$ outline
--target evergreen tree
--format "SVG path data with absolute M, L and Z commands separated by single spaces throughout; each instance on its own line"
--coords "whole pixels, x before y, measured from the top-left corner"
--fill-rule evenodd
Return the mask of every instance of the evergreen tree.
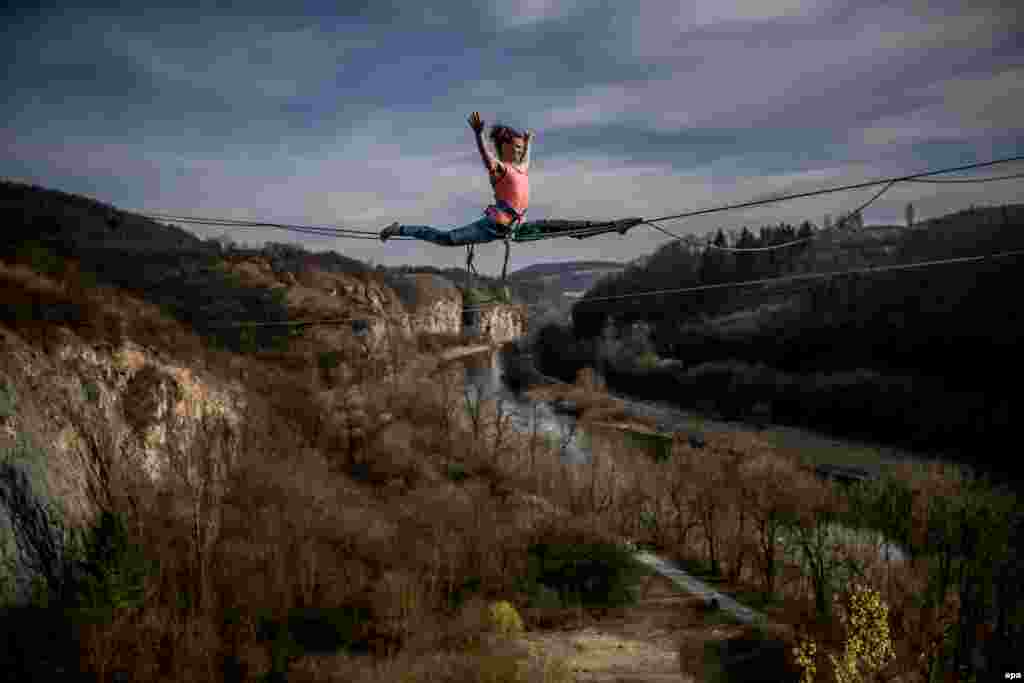
M 736 270 L 741 280 L 751 279 L 754 275 L 756 262 L 755 253 L 736 253 Z M 735 247 L 742 249 L 748 249 L 756 246 L 757 241 L 753 234 L 744 226 Z
M 753 234 L 752 234 L 745 225 L 741 231 L 739 239 L 736 245 L 739 248 L 750 248 L 756 246 L 757 241 Z
M 863 228 L 863 218 L 861 210 L 858 210 L 853 213 L 851 224 L 851 229 L 855 230 L 859 230 Z

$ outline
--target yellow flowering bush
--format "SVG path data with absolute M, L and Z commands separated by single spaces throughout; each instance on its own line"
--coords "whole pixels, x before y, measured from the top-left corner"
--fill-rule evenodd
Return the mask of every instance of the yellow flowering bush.
M 838 683 L 858 683 L 862 680 L 861 665 L 866 669 L 865 673 L 878 671 L 896 656 L 890 637 L 888 619 L 888 608 L 878 592 L 867 586 L 856 585 L 845 612 L 840 617 L 847 629 L 847 638 L 845 651 L 840 659 L 830 653 L 829 658 L 833 666 Z
M 520 616 L 514 607 L 507 601 L 500 601 L 491 604 L 489 608 L 489 622 L 492 629 L 497 633 L 506 637 L 511 637 L 522 634 L 524 630 L 523 623 Z
M 792 650 L 797 663 L 802 669 L 800 683 L 813 683 L 816 672 L 815 658 L 817 651 L 817 647 L 815 643 L 812 639 L 804 639 Z
M 888 621 L 888 608 L 878 592 L 867 586 L 857 585 L 840 619 L 847 629 L 847 638 L 842 658 L 829 653 L 837 683 L 861 683 L 864 674 L 878 671 L 896 656 L 890 637 Z M 812 639 L 802 639 L 792 652 L 798 665 L 802 670 L 800 683 L 813 683 L 816 672 L 815 658 L 818 648 Z

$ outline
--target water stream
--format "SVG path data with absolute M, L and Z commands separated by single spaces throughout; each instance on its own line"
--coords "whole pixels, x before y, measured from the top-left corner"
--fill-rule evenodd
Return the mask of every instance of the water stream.
M 560 453 L 563 463 L 588 464 L 591 456 L 589 435 L 583 430 L 576 428 L 575 417 L 556 412 L 545 401 L 534 401 L 508 387 L 502 379 L 503 367 L 500 353 L 494 350 L 461 357 L 460 362 L 465 370 L 465 383 L 471 396 L 487 399 L 503 399 L 506 413 L 510 415 L 513 428 L 523 433 L 532 433 L 536 420 L 536 433 L 556 441 L 561 447 Z M 851 462 L 893 462 L 914 456 L 888 447 L 839 439 L 798 429 L 774 425 L 762 429 L 754 425 L 713 420 L 663 403 L 636 400 L 613 392 L 614 397 L 622 401 L 630 413 L 656 417 L 660 430 L 686 432 L 734 432 L 741 430 L 756 432 L 774 445 L 791 448 L 813 448 L 820 454 L 830 455 L 835 459 Z M 830 527 L 830 536 L 845 543 L 877 547 L 882 556 L 900 563 L 906 559 L 906 551 L 894 543 L 883 540 L 878 532 L 854 529 L 840 525 Z M 876 476 L 879 468 L 876 464 L 864 467 Z
M 523 433 L 532 433 L 535 427 L 538 435 L 557 441 L 561 447 L 561 458 L 565 463 L 584 464 L 590 461 L 590 449 L 581 431 L 576 429 L 574 418 L 555 412 L 547 402 L 534 401 L 508 387 L 502 379 L 503 366 L 498 352 L 489 351 L 464 357 L 460 360 L 465 368 L 465 382 L 471 397 L 487 400 L 503 399 L 513 427 Z

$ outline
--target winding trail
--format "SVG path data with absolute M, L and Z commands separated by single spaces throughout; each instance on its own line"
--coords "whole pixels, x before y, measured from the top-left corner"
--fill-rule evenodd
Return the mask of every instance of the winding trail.
M 768 617 L 764 614 L 740 604 L 727 595 L 721 593 L 683 571 L 670 562 L 651 553 L 645 551 L 634 554 L 635 558 L 669 580 L 674 584 L 689 593 L 699 597 L 706 602 L 713 600 L 717 601 L 719 609 L 729 613 L 733 618 L 742 623 L 750 625 L 760 621 L 767 621 Z
M 694 683 L 703 680 L 691 672 L 702 671 L 705 644 L 737 635 L 744 627 L 732 624 L 707 610 L 707 603 L 713 598 L 718 600 L 721 612 L 746 625 L 765 616 L 738 603 L 701 582 L 667 561 L 642 550 L 633 556 L 652 571 L 640 584 L 637 604 L 601 611 L 589 618 L 585 627 L 561 630 L 556 629 L 528 631 L 518 638 L 533 658 L 557 658 L 567 665 L 577 683 Z

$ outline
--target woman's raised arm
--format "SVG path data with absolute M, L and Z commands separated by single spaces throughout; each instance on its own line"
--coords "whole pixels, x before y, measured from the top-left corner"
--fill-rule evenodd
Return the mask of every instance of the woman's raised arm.
M 524 170 L 528 170 L 530 165 L 530 153 L 532 138 L 533 140 L 535 134 L 531 131 L 527 130 L 525 137 L 525 143 L 523 157 L 521 164 Z
M 469 118 L 469 123 L 474 132 L 476 143 L 483 162 L 489 173 L 493 175 L 495 173 L 498 163 L 490 154 L 486 148 L 483 139 L 483 134 L 484 124 L 478 112 L 473 112 Z

